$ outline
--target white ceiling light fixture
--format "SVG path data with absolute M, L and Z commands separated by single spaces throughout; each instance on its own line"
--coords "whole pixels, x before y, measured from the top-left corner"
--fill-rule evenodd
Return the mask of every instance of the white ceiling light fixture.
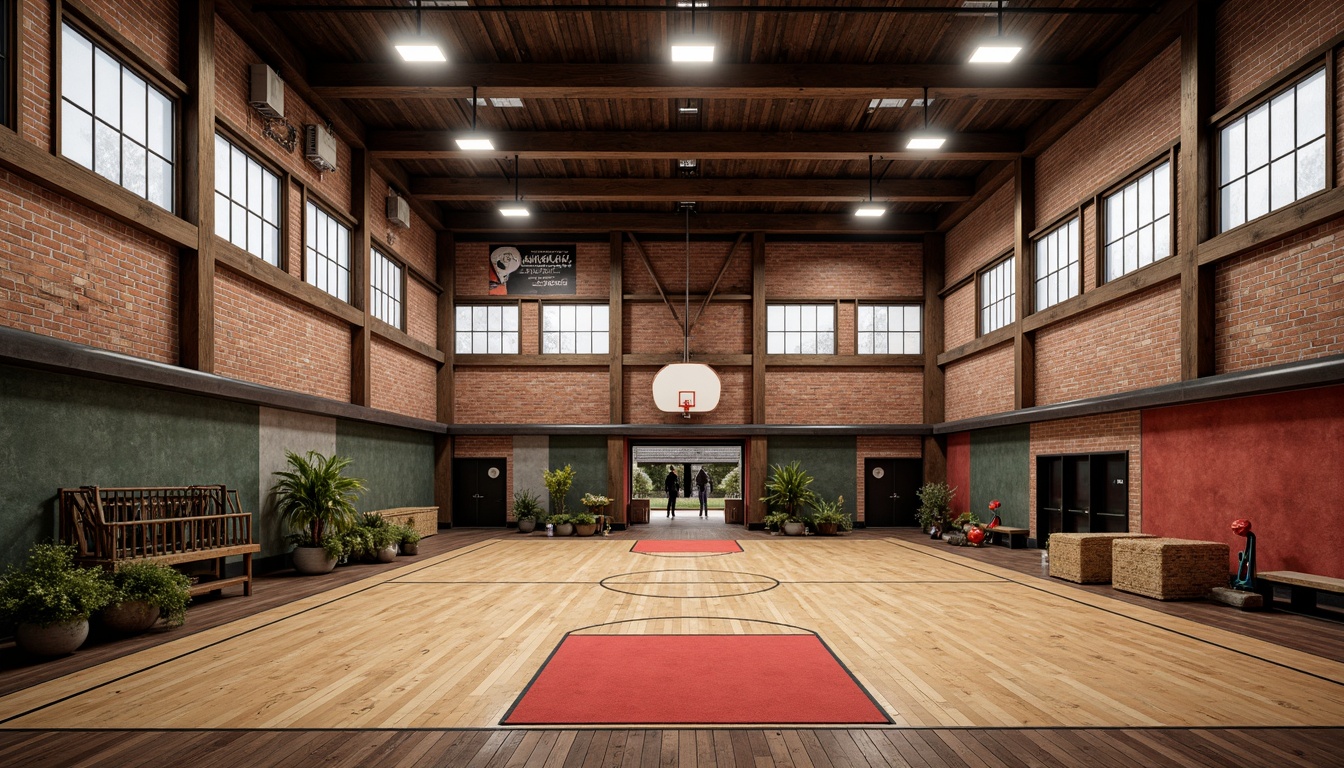
M 1021 51 L 1024 46 L 1021 40 L 1003 36 L 1003 1 L 999 0 L 997 12 L 997 34 L 992 37 L 982 39 L 970 58 L 968 63 L 977 64 L 1006 64 L 1012 62 Z
M 928 88 L 925 86 L 923 103 L 924 125 L 923 130 L 912 134 L 907 142 L 906 149 L 911 150 L 940 150 L 946 141 L 946 137 L 929 129 L 928 107 L 929 103 Z
M 489 136 L 477 131 L 477 106 L 479 102 L 477 95 L 477 86 L 473 86 L 472 109 L 472 124 L 470 133 L 455 139 L 458 148 L 465 151 L 488 151 L 493 150 L 494 146 Z
M 868 157 L 869 164 L 868 173 L 869 190 L 867 202 L 855 209 L 854 214 L 857 217 L 874 218 L 883 216 L 886 212 L 886 207 L 875 203 L 873 200 L 873 156 L 871 153 Z
M 529 207 L 522 203 L 519 191 L 519 156 L 515 154 L 514 161 L 515 200 L 511 203 L 504 203 L 499 206 L 499 210 L 500 214 L 506 217 L 530 217 L 530 212 Z
M 417 0 L 416 7 L 416 37 L 399 40 L 394 46 L 405 62 L 412 63 L 447 63 L 447 58 L 441 47 L 433 40 L 424 36 L 422 24 L 421 0 Z
M 689 35 L 678 36 L 669 39 L 671 60 L 675 63 L 712 63 L 714 59 L 716 46 L 714 39 L 707 34 L 697 35 L 695 29 L 695 15 L 696 7 L 702 4 L 694 1 L 690 4 L 691 20 L 691 31 Z

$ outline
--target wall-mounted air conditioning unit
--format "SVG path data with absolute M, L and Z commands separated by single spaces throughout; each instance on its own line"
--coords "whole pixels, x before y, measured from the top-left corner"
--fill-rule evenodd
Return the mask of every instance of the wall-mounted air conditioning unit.
M 408 200 L 394 192 L 390 192 L 386 200 L 386 215 L 390 223 L 401 228 L 410 228 L 410 212 Z
M 249 104 L 265 116 L 272 118 L 282 118 L 284 114 L 284 83 L 276 72 L 265 64 L 257 63 L 250 66 L 250 91 Z
M 304 151 L 306 159 L 321 171 L 337 171 L 337 145 L 335 137 L 330 130 L 323 126 L 310 124 L 305 126 L 304 141 Z

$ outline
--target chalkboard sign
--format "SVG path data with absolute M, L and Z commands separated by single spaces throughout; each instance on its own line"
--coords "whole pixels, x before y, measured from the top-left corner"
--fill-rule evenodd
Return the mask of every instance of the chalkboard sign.
M 494 295 L 576 295 L 576 245 L 525 245 L 491 244 L 489 255 L 489 294 Z

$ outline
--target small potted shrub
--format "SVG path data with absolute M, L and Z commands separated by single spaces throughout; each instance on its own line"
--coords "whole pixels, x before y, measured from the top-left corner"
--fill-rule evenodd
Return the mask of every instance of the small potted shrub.
M 780 532 L 783 524 L 789 520 L 789 514 L 782 512 L 774 512 L 766 515 L 764 519 L 765 530 L 773 534 Z
M 418 544 L 422 537 L 415 529 L 408 525 L 397 526 L 397 532 L 399 536 L 400 553 L 403 555 L 412 556 L 418 555 Z
M 330 572 L 346 552 L 338 535 L 352 526 L 356 514 L 354 502 L 364 487 L 362 480 L 345 476 L 342 471 L 351 463 L 350 459 L 337 456 L 326 457 L 314 450 L 303 456 L 287 451 L 286 455 L 290 470 L 273 473 L 280 477 L 273 488 L 277 496 L 277 511 L 281 520 L 291 531 L 289 541 L 297 546 L 294 551 L 295 569 L 302 574 L 318 574 Z
M 89 615 L 111 602 L 115 590 L 102 569 L 78 567 L 74 561 L 76 550 L 72 546 L 48 543 L 32 546 L 22 568 L 9 567 L 0 579 L 0 615 L 17 624 L 15 639 L 20 648 L 38 656 L 60 656 L 76 651 L 89 635 Z
M 835 502 L 830 502 L 823 500 L 819 500 L 813 505 L 816 511 L 812 519 L 819 535 L 836 535 L 839 530 L 848 531 L 852 529 L 853 523 L 849 515 L 843 512 L 843 496 L 839 496 Z
M 571 465 L 566 464 L 563 468 L 543 471 L 543 481 L 551 501 L 550 511 L 554 515 L 567 515 L 566 497 L 574 482 L 576 474 Z
M 590 536 L 595 534 L 598 526 L 597 521 L 598 514 L 602 514 L 611 502 L 607 496 L 587 493 L 581 498 L 581 503 L 587 508 L 587 512 L 574 515 L 572 520 L 575 525 L 577 534 L 581 536 Z
M 402 536 L 398 528 L 377 513 L 367 513 L 360 516 L 358 527 L 365 530 L 370 553 L 375 561 L 382 563 L 394 562 L 398 553 L 398 546 Z
M 765 485 L 767 495 L 761 499 L 767 507 L 785 515 L 780 525 L 785 535 L 802 535 L 805 531 L 804 509 L 817 501 L 817 494 L 809 488 L 814 478 L 803 469 L 797 460 L 787 465 L 776 465 L 771 468 L 771 474 Z
M 530 533 L 534 531 L 538 520 L 542 515 L 540 500 L 532 491 L 524 489 L 516 492 L 514 496 L 513 507 L 513 512 L 520 533 Z
M 581 512 L 570 515 L 570 520 L 573 525 L 575 534 L 579 536 L 592 536 L 596 533 L 597 527 L 597 516 L 589 512 Z
M 951 502 L 957 490 L 949 487 L 946 483 L 927 483 L 916 492 L 921 503 L 917 513 L 918 520 L 923 530 L 934 536 L 949 534 L 952 526 L 949 519 Z
M 570 516 L 566 514 L 554 514 L 548 517 L 547 522 L 554 526 L 554 536 L 569 536 L 574 534 L 574 526 Z
M 122 564 L 111 576 L 114 592 L 112 602 L 99 613 L 100 623 L 117 633 L 131 634 L 148 630 L 161 617 L 170 628 L 180 626 L 185 622 L 187 605 L 190 601 L 190 579 L 170 566 L 152 562 L 142 561 Z

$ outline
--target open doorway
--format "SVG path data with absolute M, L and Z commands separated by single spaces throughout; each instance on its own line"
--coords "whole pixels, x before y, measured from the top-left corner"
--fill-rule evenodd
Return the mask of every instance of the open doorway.
M 741 513 L 744 469 L 743 460 L 744 449 L 741 442 L 718 441 L 690 443 L 661 442 L 632 443 L 630 451 L 630 497 L 634 500 L 647 500 L 650 525 L 669 526 L 675 523 L 680 528 L 742 522 L 731 517 Z M 670 475 L 674 477 L 677 490 L 674 510 L 669 508 L 668 484 Z M 705 480 L 704 515 L 702 509 L 699 480 Z

